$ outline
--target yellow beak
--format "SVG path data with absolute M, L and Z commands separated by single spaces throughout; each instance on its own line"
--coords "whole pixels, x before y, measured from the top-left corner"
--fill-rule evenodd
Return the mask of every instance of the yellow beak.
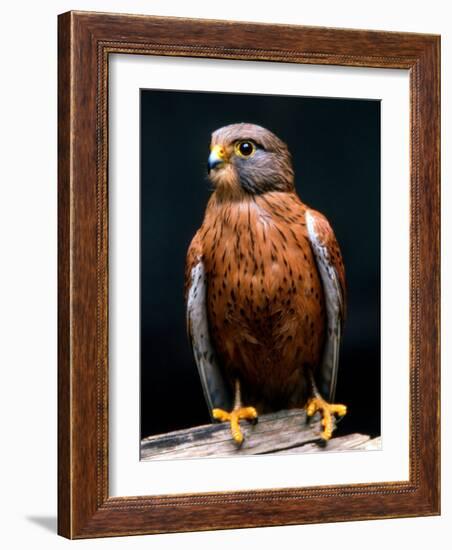
M 220 145 L 214 145 L 211 149 L 207 164 L 208 172 L 212 171 L 211 170 L 220 166 L 225 163 L 225 152 L 224 148 Z

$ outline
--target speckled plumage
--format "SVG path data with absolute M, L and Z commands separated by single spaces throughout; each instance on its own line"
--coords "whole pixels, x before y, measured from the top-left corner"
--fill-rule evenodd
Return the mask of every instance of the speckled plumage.
M 338 339 L 345 310 L 345 275 L 340 251 L 333 232 L 324 216 L 303 204 L 295 191 L 290 155 L 284 143 L 268 130 L 249 124 L 238 124 L 218 130 L 212 135 L 212 146 L 221 147 L 222 155 L 218 167 L 209 174 L 215 189 L 208 203 L 202 225 L 194 237 L 188 251 L 186 269 L 187 321 L 195 353 L 201 349 L 196 340 L 207 339 L 209 345 L 202 348 L 210 357 L 204 357 L 204 375 L 209 376 L 211 363 L 215 363 L 218 378 L 223 377 L 227 388 L 219 405 L 212 399 L 209 406 L 224 406 L 225 394 L 232 393 L 234 380 L 240 380 L 242 401 L 255 407 L 259 413 L 304 406 L 312 393 L 308 373 L 320 374 L 328 338 L 334 330 Z M 193 331 L 193 309 L 194 269 L 202 264 L 204 286 L 199 288 L 204 298 L 207 334 Z M 255 148 L 252 158 L 243 158 L 237 154 L 237 146 L 244 140 L 250 140 Z M 326 284 L 328 277 L 339 284 L 333 286 Z M 187 298 L 192 289 L 192 299 Z M 325 288 L 332 296 L 325 295 Z

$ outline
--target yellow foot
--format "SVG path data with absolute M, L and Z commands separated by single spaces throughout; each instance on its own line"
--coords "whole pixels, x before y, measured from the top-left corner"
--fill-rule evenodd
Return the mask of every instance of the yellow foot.
M 309 417 L 313 416 L 316 411 L 321 411 L 323 416 L 322 421 L 323 430 L 321 434 L 322 439 L 326 441 L 331 438 L 333 430 L 333 414 L 337 414 L 339 416 L 343 416 L 346 414 L 347 410 L 346 406 L 341 404 L 330 404 L 319 396 L 317 397 L 312 397 L 308 402 L 306 408 L 306 412 Z
M 230 421 L 231 434 L 235 442 L 239 445 L 243 444 L 244 437 L 238 421 L 244 419 L 256 421 L 258 416 L 255 407 L 240 407 L 233 409 L 230 413 L 221 409 L 216 408 L 212 410 L 212 414 L 215 419 L 222 422 L 226 421 Z

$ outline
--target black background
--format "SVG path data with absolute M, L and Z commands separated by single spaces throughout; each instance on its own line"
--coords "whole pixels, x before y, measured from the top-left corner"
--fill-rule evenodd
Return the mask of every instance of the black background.
M 211 422 L 186 334 L 183 288 L 185 255 L 192 237 L 202 222 L 205 206 L 211 190 L 206 175 L 206 164 L 211 132 L 224 125 L 239 122 L 251 122 L 267 127 L 287 143 L 293 157 L 297 191 L 303 201 L 327 216 L 334 230 L 342 251 L 346 270 L 348 298 L 347 318 L 342 346 L 336 396 L 336 402 L 347 404 L 349 413 L 339 424 L 338 433 L 362 432 L 374 436 L 380 434 L 380 101 L 364 100 L 146 90 L 141 91 L 141 437 Z

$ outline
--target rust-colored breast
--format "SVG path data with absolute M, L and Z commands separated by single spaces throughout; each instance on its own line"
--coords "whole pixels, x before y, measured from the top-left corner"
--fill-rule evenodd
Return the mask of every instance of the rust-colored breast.
M 306 398 L 306 368 L 316 368 L 321 358 L 325 333 L 325 313 L 323 291 L 308 238 L 305 220 L 306 208 L 294 193 L 268 193 L 263 195 L 235 202 L 210 201 L 200 233 L 208 284 L 207 304 L 211 335 L 220 360 L 230 381 L 238 375 L 242 384 L 244 399 L 251 398 L 261 411 L 293 406 L 302 406 Z

